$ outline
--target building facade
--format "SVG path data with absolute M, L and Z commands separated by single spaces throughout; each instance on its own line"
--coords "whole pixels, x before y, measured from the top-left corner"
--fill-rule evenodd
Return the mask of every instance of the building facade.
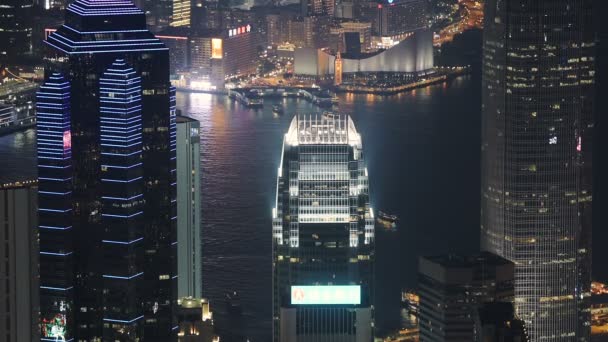
M 127 0 L 97 1 L 78 0 L 67 6 L 65 24 L 44 41 L 48 44 L 46 79 L 37 96 L 40 249 L 46 253 L 40 255 L 41 321 L 62 327 L 42 331 L 42 339 L 89 340 L 121 340 L 171 341 L 175 338 L 173 310 L 177 277 L 176 256 L 176 163 L 175 90 L 170 85 L 168 51 L 164 44 L 147 30 L 144 13 Z
M 432 39 L 432 33 L 429 29 L 417 32 L 391 48 L 386 50 L 368 54 L 359 54 L 355 56 L 342 55 L 342 73 L 378 73 L 382 72 L 401 73 L 423 73 L 433 68 L 434 62 Z M 294 67 L 296 75 L 302 75 L 322 77 L 334 74 L 335 56 L 325 51 L 312 48 L 301 48 L 294 51 Z
M 33 0 L 0 0 L 0 42 L 3 42 L 0 46 L 0 60 L 15 58 L 24 54 L 32 51 L 32 24 L 30 16 L 33 5 Z
M 178 331 L 178 342 L 220 342 L 219 337 L 214 332 L 213 315 L 210 309 L 210 304 L 208 300 L 203 298 L 184 297 L 179 299 L 176 314 L 179 326 Z
M 173 0 L 172 13 L 171 19 L 170 26 L 175 27 L 191 27 L 191 20 L 192 0 Z
M 594 79 L 594 36 L 592 24 L 592 1 L 585 0 L 573 2 L 568 0 L 538 1 L 493 0 L 485 2 L 482 96 L 483 105 L 482 142 L 481 234 L 482 248 L 515 262 L 515 302 L 517 315 L 525 321 L 532 341 L 589 341 L 589 312 L 591 257 L 592 152 Z
M 374 25 L 374 33 L 379 36 L 393 36 L 421 29 L 427 28 L 428 24 L 427 13 L 427 8 L 428 4 L 426 0 L 387 0 L 380 3 L 376 6 L 375 16 L 370 18 Z
M 200 125 L 198 121 L 187 117 L 177 116 L 177 208 L 178 218 L 177 227 L 178 255 L 177 259 L 178 267 L 178 298 L 187 297 L 201 298 L 202 294 L 202 277 L 201 268 L 202 264 L 201 215 L 201 177 L 200 170 L 201 166 L 200 155 Z
M 278 342 L 315 341 L 372 341 L 373 313 L 374 217 L 369 201 L 367 170 L 364 163 L 361 138 L 349 116 L 325 114 L 327 115 L 299 115 L 294 118 L 284 138 L 281 161 L 278 171 L 276 205 L 273 211 L 273 302 L 274 340 Z
M 40 339 L 38 324 L 39 298 L 38 263 L 37 206 L 37 191 L 35 187 L 22 186 L 14 187 L 0 188 L 0 221 L 2 225 L 0 232 L 0 255 L 4 257 L 4 262 L 0 263 L 0 330 L 0 339 L 7 342 L 30 341 L 36 341 Z
M 478 255 L 445 255 L 419 258 L 418 281 L 420 300 L 419 323 L 421 342 L 441 342 L 478 341 L 479 332 L 475 330 L 475 318 L 481 305 L 486 302 L 512 302 L 514 292 L 513 288 L 514 266 L 510 261 L 490 253 L 485 252 Z
M 475 317 L 475 331 L 479 334 L 477 341 L 482 342 L 528 342 L 527 330 L 523 321 L 515 316 L 513 304 L 509 302 L 488 302 L 480 306 Z

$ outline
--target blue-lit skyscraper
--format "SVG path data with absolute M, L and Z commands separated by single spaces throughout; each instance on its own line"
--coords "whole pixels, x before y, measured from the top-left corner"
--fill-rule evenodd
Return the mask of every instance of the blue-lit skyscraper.
M 170 341 L 175 338 L 173 308 L 176 298 L 176 199 L 175 90 L 170 86 L 168 49 L 147 30 L 144 13 L 127 0 L 76 0 L 67 7 L 65 24 L 48 37 L 47 78 L 38 95 L 38 144 L 40 189 L 39 193 L 41 262 L 41 332 L 44 340 L 125 340 Z

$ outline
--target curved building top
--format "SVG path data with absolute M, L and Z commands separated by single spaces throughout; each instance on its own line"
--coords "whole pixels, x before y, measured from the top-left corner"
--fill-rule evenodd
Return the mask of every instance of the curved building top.
M 300 114 L 294 117 L 285 136 L 285 144 L 293 146 L 302 145 L 349 145 L 361 149 L 362 144 L 360 134 L 358 133 L 352 120 L 349 115 L 325 114 L 312 114 L 308 115 Z
M 67 7 L 65 20 L 65 24 L 48 37 L 45 43 L 67 54 L 77 54 L 115 52 L 123 52 L 167 50 L 164 44 L 147 29 L 145 15 L 143 11 L 138 8 L 129 0 L 76 0 Z

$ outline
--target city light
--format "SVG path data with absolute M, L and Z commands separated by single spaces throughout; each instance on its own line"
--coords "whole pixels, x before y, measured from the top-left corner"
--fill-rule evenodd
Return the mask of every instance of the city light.
M 330 286 L 315 285 L 311 286 L 291 286 L 291 305 L 321 305 L 325 304 L 330 305 L 357 305 L 361 304 L 361 287 L 358 285 L 341 285 Z

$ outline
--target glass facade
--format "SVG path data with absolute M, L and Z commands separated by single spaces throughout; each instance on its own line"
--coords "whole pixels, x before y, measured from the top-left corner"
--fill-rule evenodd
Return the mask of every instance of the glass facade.
M 350 338 L 357 341 L 371 340 L 372 317 L 370 311 L 373 305 L 374 218 L 369 202 L 367 170 L 364 163 L 361 139 L 350 117 L 326 114 L 317 116 L 298 115 L 294 118 L 284 140 L 277 187 L 277 201 L 273 213 L 273 271 L 274 341 L 296 340 L 300 341 L 313 340 L 320 336 Z M 292 286 L 307 286 L 326 286 L 359 285 L 361 297 L 359 305 L 314 305 L 298 306 L 291 302 Z M 361 313 L 360 309 L 367 310 L 367 321 L 360 319 Z M 294 317 L 295 326 L 290 327 L 287 316 Z
M 592 30 L 592 5 L 590 0 L 573 1 L 567 0 L 539 1 L 507 0 L 492 0 L 485 3 L 483 74 L 482 194 L 481 231 L 482 248 L 515 262 L 515 302 L 517 315 L 525 321 L 532 341 L 589 341 L 589 328 L 591 204 L 591 154 L 593 125 L 594 63 L 594 36 Z
M 202 292 L 202 250 L 201 227 L 201 178 L 200 123 L 193 119 L 182 116 L 177 116 L 177 179 L 178 183 L 177 192 L 177 210 L 179 219 L 177 227 L 178 249 L 178 283 L 178 298 L 188 297 L 201 298 Z
M 67 7 L 65 24 L 47 38 L 47 80 L 38 95 L 38 142 L 40 189 L 39 193 L 40 211 L 41 251 L 54 254 L 41 254 L 41 321 L 65 327 L 65 340 L 122 340 L 170 341 L 175 338 L 173 311 L 177 276 L 176 257 L 176 180 L 175 91 L 169 80 L 169 57 L 167 48 L 147 30 L 144 13 L 127 0 L 76 0 Z M 55 336 L 46 336 L 54 341 Z

